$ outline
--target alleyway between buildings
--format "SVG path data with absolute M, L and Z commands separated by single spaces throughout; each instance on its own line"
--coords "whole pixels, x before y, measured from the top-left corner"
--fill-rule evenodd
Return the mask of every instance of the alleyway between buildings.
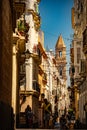
M 87 0 L 0 0 L 0 130 L 12 130 L 45 129 L 70 130 L 87 129 Z

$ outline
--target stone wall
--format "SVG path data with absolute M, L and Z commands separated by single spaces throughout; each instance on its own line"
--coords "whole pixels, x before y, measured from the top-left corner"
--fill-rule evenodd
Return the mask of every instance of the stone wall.
M 0 22 L 0 100 L 2 100 L 4 102 L 11 104 L 11 100 L 12 88 L 12 21 L 11 17 L 12 19 L 11 12 L 11 4 L 10 2 L 12 1 L 8 0 L 0 0 L 0 19 L 1 17 Z

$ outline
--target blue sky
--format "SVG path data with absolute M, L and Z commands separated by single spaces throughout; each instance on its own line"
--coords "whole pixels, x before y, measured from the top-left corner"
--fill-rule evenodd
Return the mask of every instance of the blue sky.
M 70 59 L 69 55 L 70 51 L 69 52 L 71 41 L 70 39 L 72 39 L 73 33 L 71 22 L 71 9 L 73 6 L 73 0 L 41 0 L 40 5 L 39 3 L 39 8 L 41 19 L 41 29 L 44 33 L 44 45 L 46 49 L 47 45 L 49 49 L 51 49 L 55 50 L 55 46 L 59 35 L 61 34 L 63 38 L 66 45 L 67 55 L 67 66 L 69 66 Z M 67 72 L 68 70 L 70 68 L 67 68 Z

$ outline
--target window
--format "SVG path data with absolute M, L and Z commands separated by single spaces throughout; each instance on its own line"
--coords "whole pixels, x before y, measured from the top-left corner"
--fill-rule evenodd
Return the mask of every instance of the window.
M 59 51 L 59 57 L 62 57 L 62 51 Z
M 77 73 L 79 73 L 79 65 L 77 68 Z
M 86 72 L 86 61 L 85 60 L 81 60 L 81 72 Z
M 62 76 L 62 68 L 60 68 L 60 76 Z
M 78 65 L 81 58 L 81 48 L 77 48 L 77 61 Z

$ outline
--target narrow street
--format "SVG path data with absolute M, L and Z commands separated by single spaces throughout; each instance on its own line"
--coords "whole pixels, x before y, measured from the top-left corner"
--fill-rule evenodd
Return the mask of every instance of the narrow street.
M 46 129 L 69 130 L 87 129 L 87 0 L 0 0 L 0 63 L 0 130 L 9 130 Z

